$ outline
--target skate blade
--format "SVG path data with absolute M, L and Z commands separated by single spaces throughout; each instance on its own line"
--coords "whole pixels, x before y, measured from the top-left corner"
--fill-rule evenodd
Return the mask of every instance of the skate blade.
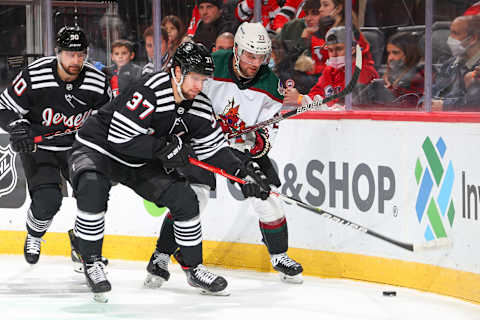
M 203 289 L 198 289 L 202 295 L 220 296 L 229 296 L 230 294 L 230 292 L 225 289 L 217 292 L 214 292 Z
M 83 274 L 84 270 L 83 272 L 83 264 L 79 263 L 75 263 L 74 266 L 74 272 L 81 273 Z
M 165 281 L 165 279 L 159 276 L 148 274 L 144 282 L 144 287 L 146 288 L 153 289 L 160 288 L 163 284 Z
M 302 284 L 303 282 L 303 277 L 301 273 L 294 276 L 290 276 L 282 273 L 279 273 L 280 278 L 282 282 L 294 284 Z
M 105 293 L 94 293 L 93 295 L 93 299 L 95 302 L 102 303 L 106 303 L 108 302 L 108 298 Z

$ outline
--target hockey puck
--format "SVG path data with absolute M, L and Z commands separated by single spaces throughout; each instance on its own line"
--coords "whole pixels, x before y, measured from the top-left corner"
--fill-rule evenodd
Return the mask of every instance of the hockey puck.
M 383 296 L 386 296 L 391 297 L 396 296 L 396 291 L 383 291 Z

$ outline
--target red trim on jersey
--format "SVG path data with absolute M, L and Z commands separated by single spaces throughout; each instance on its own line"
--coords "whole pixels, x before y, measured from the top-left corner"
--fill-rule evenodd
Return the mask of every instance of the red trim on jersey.
M 251 87 L 248 88 L 248 89 L 266 94 L 268 96 L 272 99 L 280 103 L 283 103 L 283 100 L 276 97 L 267 91 L 262 89 Z M 214 77 L 213 79 L 218 81 L 229 82 L 234 83 L 234 81 L 232 79 L 228 78 L 222 78 Z
M 286 224 L 286 220 L 285 217 L 283 217 L 274 221 L 269 222 L 265 222 L 259 221 L 259 224 L 261 228 L 269 230 L 276 229 L 277 229 L 285 225 Z
M 423 122 L 427 122 L 476 123 L 480 123 L 480 113 L 476 112 L 469 113 L 463 112 L 433 112 L 403 111 L 348 111 L 308 112 L 292 117 L 292 119 L 304 119 L 313 120 L 318 119 L 330 120 L 351 119 L 364 119 L 382 121 L 402 121 Z

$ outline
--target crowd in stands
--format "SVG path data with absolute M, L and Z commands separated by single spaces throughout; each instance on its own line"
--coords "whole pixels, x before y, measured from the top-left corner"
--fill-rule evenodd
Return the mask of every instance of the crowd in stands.
M 268 64 L 277 75 L 284 90 L 284 105 L 297 106 L 337 93 L 345 87 L 345 42 L 346 38 L 344 0 L 263 0 L 260 20 L 271 36 L 273 50 Z M 353 12 L 353 61 L 355 61 L 356 45 L 360 47 L 363 61 L 360 75 L 353 97 L 354 108 L 391 107 L 419 109 L 423 106 L 424 80 L 424 26 L 398 27 L 394 32 L 382 33 L 379 28 L 361 27 L 357 15 Z M 476 110 L 480 105 L 480 2 L 474 4 L 462 15 L 449 22 L 434 23 L 433 47 L 434 53 L 432 111 Z M 161 57 L 162 68 L 168 67 L 170 58 L 183 41 L 192 41 L 203 44 L 209 51 L 230 50 L 234 47 L 234 35 L 239 25 L 245 21 L 252 21 L 254 13 L 254 0 L 198 0 L 188 27 L 178 17 L 171 15 L 164 17 L 161 22 Z M 136 57 L 132 44 L 126 40 L 118 40 L 113 43 L 111 55 L 114 66 L 103 69 L 111 79 L 112 89 L 122 91 L 128 82 L 136 80 L 144 74 L 153 72 L 153 27 L 149 26 L 144 32 L 145 48 L 149 61 L 142 69 L 131 61 Z M 329 109 L 342 109 L 345 101 L 337 100 L 328 104 Z M 289 79 L 295 86 L 287 85 Z

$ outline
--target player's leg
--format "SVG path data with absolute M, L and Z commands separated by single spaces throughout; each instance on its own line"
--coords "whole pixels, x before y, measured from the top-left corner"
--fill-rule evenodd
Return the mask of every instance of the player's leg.
M 170 255 L 176 247 L 173 244 L 173 238 L 183 257 L 183 264 L 182 269 L 186 272 L 188 284 L 200 289 L 203 293 L 216 294 L 223 294 L 227 284 L 226 280 L 222 277 L 214 274 L 207 270 L 202 264 L 203 260 L 202 253 L 202 232 L 201 227 L 199 202 L 195 192 L 186 181 L 179 177 L 174 173 L 167 175 L 159 172 L 158 167 L 154 165 L 155 173 L 147 168 L 141 170 L 136 176 L 135 187 L 131 186 L 138 194 L 149 201 L 153 202 L 158 206 L 164 206 L 168 207 L 171 213 L 171 220 L 170 227 L 161 229 L 160 242 L 164 239 L 170 242 L 166 245 L 160 244 L 160 249 L 165 249 L 169 251 L 162 254 Z
M 62 196 L 59 185 L 61 181 L 58 162 L 53 153 L 48 151 L 39 150 L 35 153 L 28 153 L 21 154 L 22 161 L 28 185 L 31 202 L 27 215 L 26 223 L 27 235 L 24 246 L 24 255 L 27 262 L 33 264 L 38 262 L 40 255 L 42 238 L 48 229 L 55 215 L 61 206 Z
M 84 272 L 89 286 L 94 293 L 103 293 L 111 290 L 111 285 L 105 276 L 104 265 L 101 258 L 104 233 L 104 218 L 107 207 L 108 196 L 111 186 L 110 179 L 107 175 L 111 166 L 110 161 L 92 149 L 81 147 L 74 151 L 70 159 L 72 184 L 77 202 L 78 209 L 75 224 L 75 233 L 77 237 L 78 249 L 83 260 Z
M 271 261 L 273 268 L 279 272 L 282 280 L 289 282 L 299 283 L 303 282 L 301 275 L 303 269 L 301 265 L 287 255 L 288 245 L 288 230 L 287 223 L 282 204 L 280 200 L 276 198 L 270 197 L 266 200 L 253 198 L 249 200 L 252 204 L 259 217 L 259 225 L 263 238 L 265 244 L 271 257 Z

